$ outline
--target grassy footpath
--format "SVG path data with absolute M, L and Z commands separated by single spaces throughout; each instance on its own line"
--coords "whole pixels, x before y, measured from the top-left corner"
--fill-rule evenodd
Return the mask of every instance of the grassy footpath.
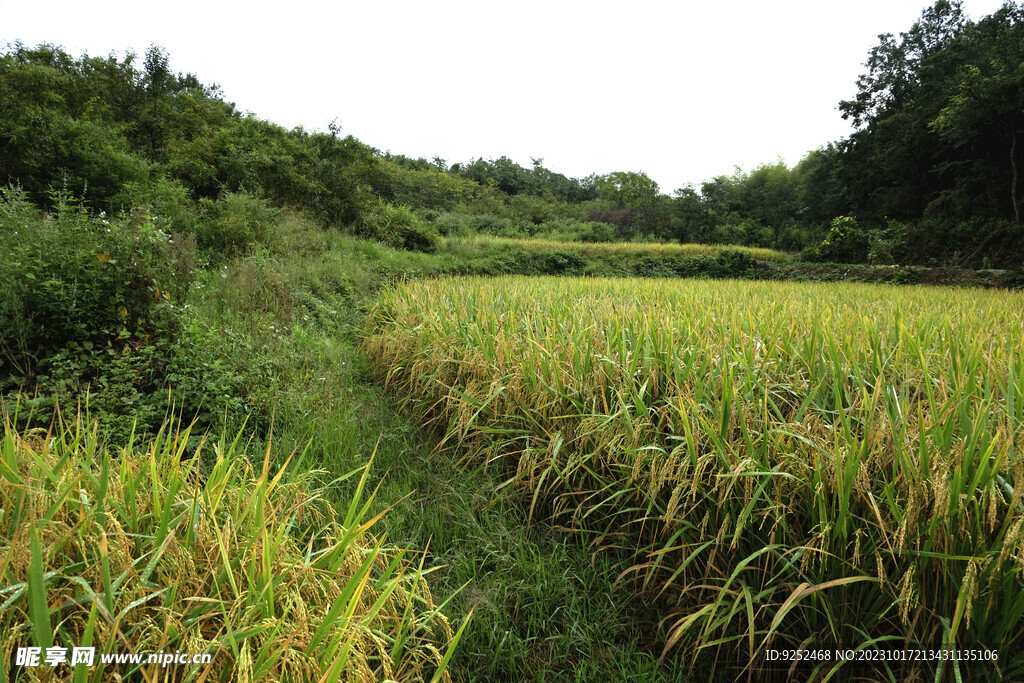
M 251 339 L 273 359 L 276 402 L 273 457 L 280 462 L 300 444 L 307 444 L 307 461 L 336 474 L 366 465 L 366 454 L 376 451 L 368 487 L 379 487 L 369 516 L 386 511 L 374 528 L 387 534 L 387 543 L 425 552 L 424 566 L 432 593 L 456 631 L 473 612 L 450 666 L 453 679 L 468 681 L 573 680 L 645 681 L 682 680 L 683 670 L 659 664 L 659 629 L 650 612 L 627 592 L 616 590 L 611 557 L 597 556 L 575 539 L 527 523 L 526 505 L 518 492 L 498 488 L 503 480 L 487 467 L 466 469 L 433 453 L 439 436 L 425 431 L 412 414 L 374 380 L 374 370 L 360 347 L 364 312 L 382 287 L 409 278 L 424 278 L 481 266 L 465 256 L 398 251 L 294 221 L 282 227 L 280 241 L 268 254 L 231 261 L 220 272 L 201 280 L 194 304 L 208 324 Z M 330 500 L 340 505 L 352 498 L 353 480 L 332 483 Z

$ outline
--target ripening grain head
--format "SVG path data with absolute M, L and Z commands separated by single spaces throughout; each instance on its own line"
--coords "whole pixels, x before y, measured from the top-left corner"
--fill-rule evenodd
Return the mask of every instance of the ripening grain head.
M 681 609 L 671 641 L 702 647 L 741 636 L 758 645 L 774 638 L 843 633 L 854 642 L 883 635 L 935 638 L 1022 642 L 1024 602 L 1004 603 L 1004 596 L 1022 594 L 1019 566 L 1005 545 L 1021 526 L 1021 435 L 1024 417 L 1024 295 L 1008 292 L 836 284 L 552 278 L 463 279 L 412 283 L 382 295 L 364 342 L 392 383 L 427 407 L 423 416 L 448 429 L 450 445 L 465 458 L 506 455 L 510 477 L 532 492 L 531 514 L 557 514 L 561 524 L 602 539 L 609 528 L 632 535 L 640 551 L 632 575 L 679 597 Z M 819 585 L 811 601 L 796 588 Z

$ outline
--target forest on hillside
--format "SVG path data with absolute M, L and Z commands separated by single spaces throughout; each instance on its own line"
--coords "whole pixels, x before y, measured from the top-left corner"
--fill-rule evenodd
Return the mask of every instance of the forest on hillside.
M 631 170 L 573 179 L 544 167 L 540 158 L 527 168 L 507 158 L 457 161 L 414 159 L 373 149 L 330 124 L 327 131 L 285 128 L 240 111 L 195 74 L 174 74 L 169 53 L 154 45 L 144 55 L 72 56 L 56 45 L 10 45 L 0 57 L 0 180 L 5 186 L 22 188 L 33 203 L 49 209 L 60 191 L 83 199 L 91 211 L 117 213 L 147 207 L 164 230 L 195 235 L 200 248 L 231 254 L 258 237 L 258 217 L 264 206 L 296 208 L 322 223 L 417 249 L 430 249 L 432 235 L 538 236 L 587 241 L 634 240 L 737 244 L 803 252 L 805 260 L 1015 268 L 1022 259 L 1019 178 L 1024 159 L 1024 11 L 1014 2 L 975 22 L 966 17 L 958 2 L 940 0 L 899 36 L 883 35 L 868 53 L 864 73 L 838 108 L 855 129 L 845 140 L 826 141 L 792 168 L 773 162 L 668 192 L 643 173 Z

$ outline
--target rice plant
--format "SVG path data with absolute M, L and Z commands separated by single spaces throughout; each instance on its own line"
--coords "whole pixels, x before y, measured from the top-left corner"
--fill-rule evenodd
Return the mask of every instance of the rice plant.
M 592 537 L 595 546 L 634 547 L 635 562 L 621 571 L 620 582 L 658 597 L 665 624 L 665 657 L 711 652 L 740 669 L 755 667 L 768 647 L 817 642 L 854 649 L 878 646 L 988 648 L 1003 655 L 997 662 L 877 662 L 873 674 L 891 679 L 950 671 L 957 677 L 1024 676 L 1024 504 L 1024 454 L 1020 451 L 1024 406 L 1024 295 L 1009 292 L 786 283 L 498 278 L 466 279 L 413 283 L 385 292 L 372 313 L 365 341 L 387 384 L 400 390 L 427 421 L 443 430 L 445 447 L 470 466 L 506 467 L 508 483 L 528 493 L 531 515 L 550 517 L 562 528 Z M 837 674 L 834 661 L 809 672 L 822 678 Z
M 421 559 L 387 545 L 369 533 L 380 516 L 365 518 L 374 494 L 364 489 L 369 465 L 346 476 L 359 480 L 347 510 L 335 510 L 327 501 L 320 473 L 294 461 L 279 468 L 271 465 L 269 451 L 251 460 L 241 436 L 187 451 L 188 429 L 165 430 L 149 442 L 108 449 L 98 440 L 96 428 L 81 420 L 20 434 L 6 419 L 0 449 L 0 677 L 19 680 L 332 681 L 448 681 L 447 663 L 458 640 L 429 591 Z M 17 667 L 13 656 L 18 646 L 96 647 L 95 666 Z M 100 654 L 172 652 L 211 655 L 205 665 L 100 664 Z
M 588 243 L 578 242 L 569 243 L 561 241 L 532 238 L 522 239 L 491 236 L 474 235 L 470 237 L 447 237 L 446 244 L 450 247 L 469 251 L 498 246 L 513 246 L 537 253 L 549 253 L 564 249 L 570 244 L 574 250 L 585 256 L 597 256 L 617 254 L 646 255 L 661 257 L 707 256 L 714 257 L 725 251 L 734 251 L 744 253 L 756 260 L 778 262 L 791 260 L 791 256 L 783 252 L 767 248 L 736 245 L 700 244 L 609 242 Z

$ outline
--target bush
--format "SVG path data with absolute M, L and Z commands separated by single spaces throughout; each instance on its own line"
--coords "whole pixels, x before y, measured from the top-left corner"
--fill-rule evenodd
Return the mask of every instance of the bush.
M 1010 272 L 1007 282 L 1007 286 L 1011 289 L 1019 291 L 1024 289 L 1024 265 Z
M 778 240 L 774 248 L 786 251 L 797 252 L 809 246 L 816 246 L 823 238 L 821 234 L 822 230 L 811 226 L 791 224 L 786 226 L 780 231 Z
M 745 277 L 749 276 L 756 270 L 757 264 L 755 260 L 749 253 L 733 249 L 724 250 L 716 257 L 716 261 L 722 275 L 726 277 Z
M 175 322 L 170 303 L 170 290 L 188 288 L 171 269 L 171 237 L 157 228 L 149 214 L 110 220 L 103 214 L 91 217 L 82 206 L 63 193 L 54 197 L 55 212 L 42 218 L 19 191 L 6 191 L 0 204 L 0 249 L 6 260 L 0 272 L 0 369 L 18 385 L 46 369 L 59 351 L 69 349 L 80 355 L 103 353 L 111 355 L 126 345 L 142 345 L 152 338 L 173 334 Z
M 586 222 L 569 218 L 564 218 L 544 222 L 536 228 L 534 237 L 559 241 L 568 241 L 594 243 L 615 241 L 616 237 L 616 229 L 612 225 L 595 221 Z
M 474 232 L 469 220 L 470 216 L 464 214 L 450 213 L 444 213 L 436 216 L 432 219 L 426 216 L 424 218 L 431 221 L 439 234 L 446 237 L 465 237 L 470 236 Z
M 513 216 L 519 220 L 537 225 L 560 218 L 564 215 L 564 205 L 560 206 L 553 201 L 553 197 L 547 198 L 524 194 L 518 194 L 510 197 L 508 201 L 509 208 Z
M 118 197 L 117 203 L 125 212 L 134 207 L 148 207 L 155 223 L 162 230 L 168 233 L 196 233 L 198 220 L 200 216 L 190 190 L 179 181 L 162 177 L 150 184 L 128 183 Z
M 378 200 L 376 208 L 364 215 L 357 225 L 356 233 L 363 237 L 377 241 L 394 248 L 431 253 L 435 251 L 437 246 L 437 235 L 406 206 L 394 206 L 382 200 Z
M 869 247 L 868 258 L 870 263 L 874 265 L 891 265 L 896 263 L 897 257 L 906 247 L 907 225 L 894 220 L 889 220 L 885 229 L 873 231 L 869 236 Z
M 575 274 L 581 274 L 588 263 L 578 254 L 570 251 L 557 250 L 542 256 L 542 271 L 546 274 L 558 274 L 562 275 Z
M 256 245 L 267 246 L 273 237 L 280 212 L 267 204 L 265 200 L 243 192 L 228 192 L 215 202 L 205 198 L 200 200 L 200 211 L 202 218 L 194 224 L 198 246 L 214 256 L 227 257 L 243 254 Z
M 524 236 L 524 232 L 521 228 L 520 224 L 510 219 L 501 217 L 491 214 L 467 215 L 467 223 L 474 232 L 481 234 L 508 237 L 519 237 Z
M 637 277 L 663 278 L 680 277 L 708 277 L 708 272 L 703 266 L 705 261 L 712 262 L 704 257 L 689 258 L 685 257 L 678 259 L 670 260 L 649 256 L 645 256 L 631 265 L 630 274 Z
M 154 432 L 173 408 L 187 421 L 198 420 L 198 431 L 220 425 L 225 415 L 240 418 L 262 409 L 271 371 L 259 351 L 228 330 L 209 330 L 199 325 L 183 308 L 196 270 L 196 245 L 194 235 L 167 236 L 145 210 L 115 219 L 90 215 L 80 203 L 63 194 L 54 197 L 55 213 L 42 217 L 19 191 L 7 191 L 0 206 L 0 250 L 7 260 L 0 274 L 0 393 L 28 392 L 37 394 L 36 407 L 49 408 L 58 400 L 67 405 L 86 401 L 110 438 L 127 439 L 132 432 Z M 237 211 L 237 204 L 228 203 L 228 212 Z
M 840 216 L 833 219 L 830 229 L 820 245 L 804 249 L 800 254 L 800 259 L 805 261 L 851 263 L 862 263 L 867 261 L 869 254 L 871 239 L 869 233 L 861 228 L 854 217 Z
M 580 231 L 580 241 L 592 243 L 609 242 L 614 241 L 616 234 L 616 229 L 613 225 L 596 221 L 589 221 L 583 224 L 587 229 Z

